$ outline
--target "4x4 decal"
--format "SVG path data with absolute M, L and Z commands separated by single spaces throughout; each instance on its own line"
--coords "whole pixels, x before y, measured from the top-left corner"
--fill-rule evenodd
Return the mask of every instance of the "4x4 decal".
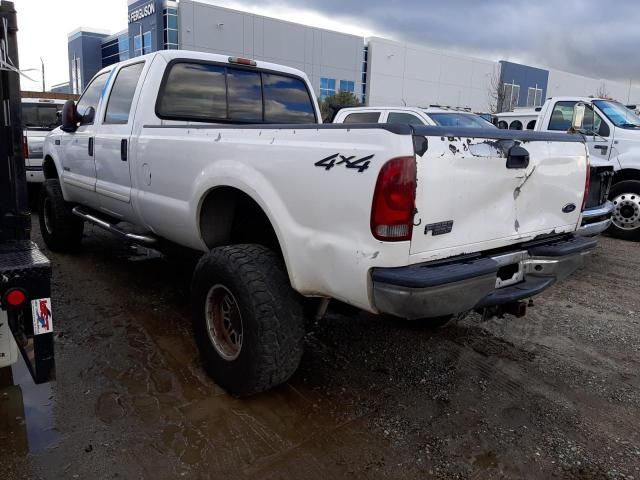
M 374 156 L 374 154 L 366 156 L 357 160 L 353 160 L 357 156 L 345 156 L 338 153 L 327 157 L 320 160 L 313 165 L 324 168 L 327 171 L 336 166 L 344 164 L 347 169 L 357 169 L 360 174 L 370 167 L 370 161 Z M 340 160 L 336 161 L 339 156 Z

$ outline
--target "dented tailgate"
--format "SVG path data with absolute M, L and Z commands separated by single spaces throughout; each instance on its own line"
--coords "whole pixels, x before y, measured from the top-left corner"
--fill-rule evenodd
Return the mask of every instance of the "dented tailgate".
M 460 254 L 476 252 L 529 240 L 541 235 L 575 231 L 579 223 L 584 192 L 587 160 L 585 145 L 569 135 L 562 135 L 496 130 L 443 132 L 424 127 L 416 129 L 416 156 L 418 171 L 418 183 L 416 195 L 416 211 L 411 249 L 412 262 L 438 259 Z M 421 142 L 424 137 L 428 143 Z

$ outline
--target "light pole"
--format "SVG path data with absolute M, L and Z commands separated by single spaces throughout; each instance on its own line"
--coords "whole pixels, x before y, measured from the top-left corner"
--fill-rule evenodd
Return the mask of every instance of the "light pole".
M 45 69 L 44 62 L 42 57 L 40 57 L 41 62 L 42 80 L 42 92 L 44 92 L 46 91 L 45 84 Z

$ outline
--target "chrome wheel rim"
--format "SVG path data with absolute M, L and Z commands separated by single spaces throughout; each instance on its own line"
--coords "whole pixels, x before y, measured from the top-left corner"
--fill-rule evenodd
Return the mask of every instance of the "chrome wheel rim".
M 205 309 L 205 315 L 208 335 L 211 342 L 216 351 L 224 360 L 231 361 L 236 359 L 239 355 L 241 351 L 243 338 L 243 327 L 241 313 L 236 299 L 229 289 L 222 285 L 216 284 L 209 291 L 206 298 Z
M 51 223 L 51 202 L 49 198 L 45 196 L 43 207 L 43 215 L 44 225 L 46 230 L 49 235 L 53 234 L 53 231 Z
M 615 226 L 623 230 L 633 230 L 640 227 L 640 194 L 634 193 L 625 193 L 619 195 L 613 199 L 614 207 L 615 207 L 612 220 Z

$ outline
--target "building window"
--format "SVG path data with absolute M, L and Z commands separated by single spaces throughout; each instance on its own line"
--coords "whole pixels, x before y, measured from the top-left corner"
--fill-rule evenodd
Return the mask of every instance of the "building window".
M 141 35 L 135 35 L 134 38 L 134 57 L 136 56 L 140 56 L 142 52 L 141 39 Z
M 106 42 L 101 45 L 102 55 L 102 67 L 105 67 L 111 65 L 120 61 L 119 51 L 118 46 L 118 38 Z
M 151 33 L 152 32 L 148 31 L 143 34 L 143 54 L 151 53 L 152 51 L 152 42 Z
M 527 107 L 535 107 L 542 106 L 542 89 L 538 88 L 537 85 L 534 87 L 529 87 L 528 90 L 527 103 Z
M 365 105 L 366 88 L 367 80 L 368 58 L 368 46 L 364 46 L 363 55 L 362 73 L 361 84 L 361 103 Z
M 342 91 L 346 91 L 352 93 L 356 92 L 355 91 L 355 86 L 354 81 L 342 80 L 340 80 L 340 86 L 339 90 Z
M 503 83 L 504 93 L 503 108 L 500 110 L 505 111 L 511 111 L 519 105 L 520 86 L 513 83 Z
M 153 52 L 152 51 L 152 42 L 151 33 L 152 32 L 148 31 L 143 33 L 142 37 L 139 34 L 134 36 L 134 57 Z M 141 43 L 141 38 L 143 39 Z
M 128 31 L 126 34 L 122 35 L 118 38 L 118 44 L 120 62 L 121 61 L 129 59 L 129 42 Z
M 71 79 L 72 93 L 77 94 L 82 94 L 82 75 L 80 58 L 74 55 L 72 60 L 71 71 Z
M 336 80 L 334 79 L 321 77 L 320 82 L 320 99 L 323 100 L 327 97 L 336 94 Z
M 165 8 L 163 12 L 164 44 L 163 48 L 166 50 L 171 49 L 178 49 L 178 23 L 177 8 Z

